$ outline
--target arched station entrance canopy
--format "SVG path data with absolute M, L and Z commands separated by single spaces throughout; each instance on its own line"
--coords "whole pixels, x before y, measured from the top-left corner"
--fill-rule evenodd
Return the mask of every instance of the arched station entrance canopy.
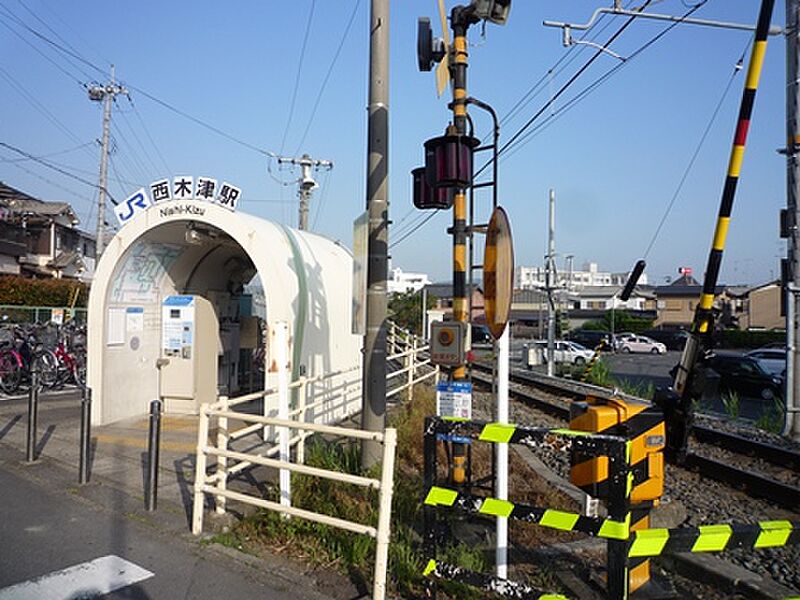
M 182 304 L 195 307 L 190 318 L 198 320 L 196 329 L 177 328 L 178 350 L 172 352 L 172 364 L 188 363 L 202 353 L 204 359 L 193 364 L 200 374 L 216 370 L 215 386 L 201 386 L 189 401 L 166 403 L 167 412 L 195 412 L 200 402 L 214 401 L 218 392 L 233 395 L 242 390 L 242 376 L 254 347 L 263 342 L 262 325 L 287 322 L 291 339 L 291 371 L 294 378 L 344 370 L 361 364 L 360 337 L 351 333 L 352 257 L 348 250 L 331 240 L 228 209 L 213 202 L 191 199 L 156 203 L 134 214 L 109 243 L 96 269 L 89 300 L 88 341 L 88 384 L 93 392 L 92 422 L 99 425 L 148 413 L 149 402 L 158 396 L 160 387 L 156 360 L 170 354 L 170 316 L 178 315 Z M 262 322 L 251 308 L 253 298 L 243 293 L 243 287 L 257 276 L 262 285 L 266 322 Z M 180 379 L 181 375 L 172 365 L 162 371 L 162 378 Z M 357 410 L 359 406 L 339 406 L 337 416 Z M 356 385 L 361 374 L 356 369 L 351 376 Z

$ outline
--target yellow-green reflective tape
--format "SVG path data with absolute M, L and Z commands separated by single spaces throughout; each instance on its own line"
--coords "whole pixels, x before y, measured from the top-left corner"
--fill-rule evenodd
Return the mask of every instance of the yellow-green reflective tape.
M 502 517 L 508 517 L 513 510 L 514 504 L 506 500 L 502 500 L 493 498 L 486 498 L 481 505 L 478 513 L 492 515 Z
M 483 441 L 499 443 L 508 443 L 516 429 L 515 425 L 496 423 L 492 423 L 485 425 L 479 437 L 479 440 Z
M 699 527 L 699 536 L 692 548 L 691 552 L 710 552 L 723 550 L 726 546 L 732 534 L 732 528 L 728 525 L 723 524 L 719 525 L 708 525 Z
M 612 520 L 605 520 L 602 525 L 598 533 L 599 537 L 624 540 L 629 538 L 630 518 L 630 513 L 626 518 L 626 522 L 620 522 Z
M 626 444 L 626 462 L 630 464 L 632 453 L 632 441 L 627 441 Z
M 430 559 L 425 568 L 423 572 L 423 576 L 427 576 L 436 569 L 436 561 L 432 559 Z
M 454 504 L 458 494 L 457 491 L 434 486 L 430 488 L 425 500 L 425 504 L 432 505 L 438 505 L 451 506 Z
M 579 519 L 579 515 L 556 510 L 549 509 L 544 512 L 543 518 L 539 521 L 540 525 L 557 529 L 566 530 L 571 530 Z
M 626 491 L 626 497 L 630 496 L 632 492 L 634 481 L 634 474 L 630 471 L 627 476 Z
M 558 594 L 544 594 L 539 597 L 539 600 L 567 600 L 569 599 L 565 596 Z
M 551 432 L 554 433 L 567 436 L 591 436 L 592 434 L 591 432 L 587 432 L 567 429 L 552 429 Z
M 443 416 L 442 420 L 450 422 L 468 422 L 470 419 L 463 417 L 447 416 Z
M 758 523 L 762 530 L 754 544 L 754 548 L 759 548 L 785 545 L 789 536 L 793 530 L 792 524 L 788 521 L 779 520 L 777 521 L 763 521 Z
M 665 546 L 669 538 L 669 530 L 664 528 L 655 528 L 634 532 L 633 541 L 628 553 L 629 557 L 652 556 L 656 556 L 660 554 Z

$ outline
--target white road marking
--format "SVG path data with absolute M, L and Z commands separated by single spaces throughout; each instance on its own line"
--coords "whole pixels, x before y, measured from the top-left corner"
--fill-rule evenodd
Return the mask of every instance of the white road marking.
M 72 598 L 94 597 L 120 589 L 154 576 L 153 573 L 115 555 L 108 555 L 5 588 L 0 589 L 0 600 L 66 600 Z

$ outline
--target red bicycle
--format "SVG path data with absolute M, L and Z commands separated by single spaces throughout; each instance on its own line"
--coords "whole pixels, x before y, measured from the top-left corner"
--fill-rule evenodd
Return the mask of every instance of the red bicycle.
M 52 351 L 57 361 L 57 375 L 55 385 L 61 386 L 71 379 L 76 384 L 81 387 L 85 386 L 86 382 L 86 366 L 85 351 L 80 345 L 75 343 L 75 338 L 80 337 L 80 331 L 69 331 L 64 330 L 59 334 L 57 343 L 55 347 Z

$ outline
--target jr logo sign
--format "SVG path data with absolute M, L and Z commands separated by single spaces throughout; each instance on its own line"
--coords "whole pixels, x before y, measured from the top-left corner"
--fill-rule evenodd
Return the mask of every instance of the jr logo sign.
M 123 225 L 139 211 L 145 209 L 152 204 L 144 189 L 140 188 L 136 193 L 129 197 L 122 203 L 118 204 L 114 209 L 115 214 L 120 224 Z
M 215 178 L 182 176 L 175 177 L 171 187 L 169 179 L 164 179 L 153 182 L 150 186 L 151 196 L 143 187 L 115 207 L 114 211 L 120 225 L 124 225 L 139 212 L 155 204 L 161 205 L 167 202 L 178 200 L 199 200 L 220 205 L 230 210 L 235 210 L 241 194 L 241 189 L 224 181 L 220 186 Z

